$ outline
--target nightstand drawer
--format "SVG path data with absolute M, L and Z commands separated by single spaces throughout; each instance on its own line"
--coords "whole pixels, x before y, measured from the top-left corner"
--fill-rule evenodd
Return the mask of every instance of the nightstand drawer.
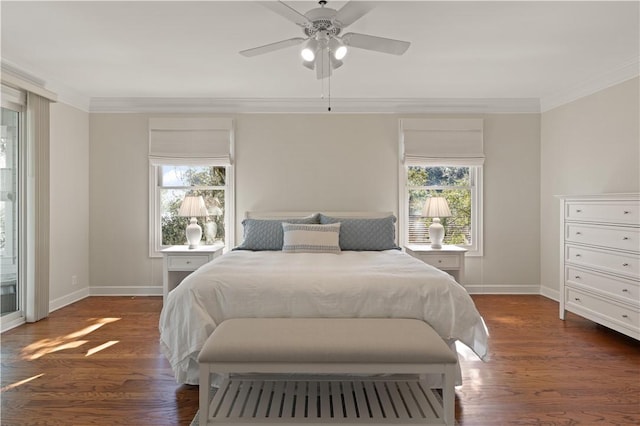
M 440 269 L 455 268 L 460 268 L 460 256 L 456 255 L 420 255 L 419 253 L 418 258 L 424 262 Z
M 207 263 L 210 260 L 208 255 L 195 256 L 197 255 L 193 255 L 191 256 L 168 256 L 167 260 L 168 262 L 168 270 L 177 271 L 192 271 Z

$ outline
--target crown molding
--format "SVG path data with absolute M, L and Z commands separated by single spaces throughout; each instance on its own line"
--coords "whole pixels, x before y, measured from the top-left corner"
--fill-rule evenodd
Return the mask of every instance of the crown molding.
M 636 77 L 640 75 L 640 56 L 635 56 L 623 62 L 617 67 L 588 80 L 579 83 L 568 89 L 550 96 L 547 96 L 540 99 L 540 106 L 541 112 L 545 112 L 560 106 L 574 101 L 581 98 L 598 92 L 607 88 Z
M 19 66 L 9 60 L 2 58 L 0 68 L 3 75 L 3 79 L 10 79 L 14 78 L 18 79 L 22 82 L 17 84 L 20 88 L 38 93 L 38 91 L 44 91 L 46 96 L 56 102 L 63 103 L 81 110 L 85 112 L 89 112 L 90 102 L 90 97 L 80 94 L 77 90 L 51 79 L 43 79 L 36 76 L 41 76 L 46 74 Z
M 191 98 L 91 98 L 90 113 L 318 113 L 329 112 L 329 101 L 325 99 L 301 98 L 267 99 L 262 98 L 240 99 Z M 540 109 L 538 100 L 533 98 L 519 99 L 431 99 L 409 98 L 383 99 L 352 99 L 334 98 L 330 100 L 331 112 L 338 113 L 501 113 L 539 113 Z

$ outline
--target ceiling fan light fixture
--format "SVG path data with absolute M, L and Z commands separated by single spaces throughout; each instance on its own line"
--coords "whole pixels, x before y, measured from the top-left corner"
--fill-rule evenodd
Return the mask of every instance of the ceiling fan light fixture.
M 315 53 L 317 49 L 318 45 L 318 41 L 312 38 L 307 42 L 305 46 L 301 51 L 301 55 L 304 61 L 307 62 L 313 62 L 315 59 L 316 54 Z
M 347 47 L 340 39 L 336 37 L 332 37 L 329 41 L 329 48 L 331 52 L 333 58 L 339 61 L 343 59 L 346 55 L 348 51 Z
M 341 45 L 334 51 L 334 55 L 333 55 L 336 60 L 341 60 L 346 56 L 347 52 L 348 51 L 346 46 L 342 45 Z

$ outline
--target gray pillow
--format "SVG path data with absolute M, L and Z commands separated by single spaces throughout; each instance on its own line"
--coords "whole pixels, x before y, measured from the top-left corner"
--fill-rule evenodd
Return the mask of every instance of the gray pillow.
M 242 223 L 244 227 L 244 239 L 241 245 L 237 246 L 234 250 L 271 251 L 278 251 L 282 250 L 284 233 L 282 225 L 283 222 L 301 224 L 319 224 L 319 214 L 303 218 L 293 219 L 277 219 L 273 220 L 269 219 L 245 219 Z
M 396 218 L 393 216 L 382 218 L 361 219 L 332 217 L 320 214 L 320 224 L 341 223 L 339 239 L 339 243 L 341 250 L 361 251 L 379 251 L 393 249 L 400 249 L 395 242 L 395 226 Z

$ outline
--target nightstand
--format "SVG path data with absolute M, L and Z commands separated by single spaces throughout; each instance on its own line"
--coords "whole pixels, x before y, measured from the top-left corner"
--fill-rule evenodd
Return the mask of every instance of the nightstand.
M 422 261 L 439 269 L 450 273 L 455 278 L 458 283 L 463 284 L 465 267 L 465 255 L 467 249 L 452 245 L 443 245 L 441 249 L 432 249 L 430 245 L 406 245 L 405 249 L 408 254 Z
M 194 249 L 189 249 L 187 245 L 174 246 L 161 250 L 163 257 L 163 304 L 166 299 L 168 293 L 179 285 L 184 278 L 197 269 L 222 254 L 225 244 L 219 243 L 212 245 L 202 245 Z

